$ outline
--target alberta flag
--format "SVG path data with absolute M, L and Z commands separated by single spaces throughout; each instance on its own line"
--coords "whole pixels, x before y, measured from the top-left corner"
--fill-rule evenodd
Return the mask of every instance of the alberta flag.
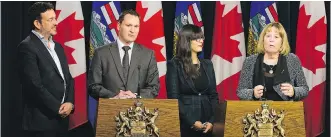
M 175 20 L 174 25 L 175 26 L 174 31 L 174 40 L 173 55 L 177 54 L 176 53 L 176 42 L 178 38 L 178 34 L 180 30 L 182 27 L 183 26 L 187 24 L 193 24 L 202 28 L 202 30 L 204 30 L 201 15 L 200 1 L 178 1 L 176 4 Z M 199 54 L 199 58 L 204 58 L 204 56 L 203 51 Z
M 120 2 L 116 1 L 116 2 L 99 1 L 101 2 L 93 2 L 92 12 L 91 16 L 90 37 L 90 52 L 89 56 L 91 61 L 94 54 L 94 49 L 110 43 L 116 40 L 118 31 L 117 28 L 117 21 L 121 12 L 120 6 Z M 97 101 L 93 97 L 89 96 L 89 100 L 88 117 L 93 127 L 94 127 L 96 120 L 97 105 Z
M 248 48 L 247 52 L 250 56 L 251 55 L 256 53 L 256 48 L 258 40 L 258 38 L 261 32 L 266 25 L 272 22 L 278 22 L 278 15 L 276 6 L 276 2 L 270 1 L 252 1 L 251 4 L 250 18 L 249 25 L 250 23 L 248 38 Z

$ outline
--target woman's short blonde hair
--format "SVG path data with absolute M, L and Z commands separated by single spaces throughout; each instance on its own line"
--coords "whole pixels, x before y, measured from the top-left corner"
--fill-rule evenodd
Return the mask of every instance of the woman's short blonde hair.
M 272 27 L 274 27 L 278 30 L 279 34 L 282 39 L 282 43 L 280 49 L 280 54 L 287 55 L 290 53 L 290 47 L 288 42 L 288 38 L 286 32 L 284 28 L 281 24 L 282 23 L 276 22 L 272 22 L 265 26 L 260 35 L 259 38 L 257 46 L 257 53 L 265 53 L 264 44 L 264 37 L 268 31 L 269 32 L 270 32 Z

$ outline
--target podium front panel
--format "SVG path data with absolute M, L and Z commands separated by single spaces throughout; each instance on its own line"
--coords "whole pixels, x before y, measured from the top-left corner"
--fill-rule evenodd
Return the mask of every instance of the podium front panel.
M 279 114 L 281 110 L 284 110 L 285 116 L 282 122 L 282 126 L 285 131 L 285 136 L 290 137 L 306 137 L 305 131 L 304 110 L 303 102 L 283 101 L 266 101 L 265 103 L 269 105 L 269 110 L 275 109 L 277 114 Z M 254 116 L 255 111 L 259 109 L 260 113 L 262 109 L 261 105 L 264 101 L 227 101 L 226 106 L 226 113 L 225 122 L 224 137 L 244 137 L 243 127 L 244 129 L 243 118 L 249 114 L 253 114 Z
M 143 103 L 142 108 L 146 107 L 150 111 L 154 111 L 154 109 L 158 107 L 159 115 L 155 121 L 155 125 L 159 128 L 160 137 L 180 137 L 179 113 L 178 108 L 178 103 L 177 99 L 140 99 L 139 101 Z M 115 116 L 118 116 L 120 112 L 125 112 L 131 107 L 135 106 L 136 99 L 99 99 L 99 100 L 96 129 L 96 137 L 115 137 L 116 133 L 116 125 Z

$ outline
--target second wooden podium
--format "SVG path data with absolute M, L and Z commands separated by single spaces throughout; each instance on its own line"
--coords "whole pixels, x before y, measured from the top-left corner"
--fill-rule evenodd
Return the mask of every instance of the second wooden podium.
M 216 121 L 215 125 L 223 125 L 219 127 L 224 129 L 219 129 L 216 127 L 214 127 L 214 135 L 218 137 L 224 136 L 225 137 L 258 137 L 273 137 L 275 136 L 280 137 L 284 136 L 289 137 L 305 137 L 304 109 L 303 102 L 283 101 L 228 101 L 217 109 L 222 109 L 224 110 L 215 112 L 222 112 L 225 114 L 225 118 L 219 118 L 216 116 Z M 220 124 L 224 122 L 225 120 L 225 124 Z M 217 114 L 220 116 L 222 114 Z

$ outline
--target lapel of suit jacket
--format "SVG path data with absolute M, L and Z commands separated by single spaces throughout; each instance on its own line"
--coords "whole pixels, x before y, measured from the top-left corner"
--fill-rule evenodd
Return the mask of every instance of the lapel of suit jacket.
M 63 49 L 61 52 L 61 47 L 60 47 L 61 45 L 54 42 L 55 44 L 55 48 L 54 46 L 55 51 L 58 56 L 61 66 L 64 77 L 64 78 L 66 81 L 67 83 L 68 81 L 68 76 L 65 74 L 68 74 L 67 69 L 64 68 L 66 68 L 65 66 L 70 64 L 66 64 L 65 57 L 66 56 L 63 51 Z
M 186 81 L 189 86 L 194 92 L 198 92 L 193 82 L 192 78 L 186 78 Z
M 185 72 L 184 67 L 182 63 L 180 63 L 180 71 L 182 75 L 182 77 L 187 84 L 194 92 L 198 92 L 197 89 L 196 89 L 192 79 L 190 77 L 189 78 Z
M 128 79 L 131 79 L 134 71 L 136 69 L 138 64 L 139 64 L 140 56 L 140 51 L 141 49 L 140 45 L 136 44 L 135 42 L 132 50 L 132 52 L 130 64 L 128 76 Z
M 205 73 L 208 81 L 208 85 L 207 88 L 202 91 L 203 92 L 207 91 L 207 89 L 209 89 L 211 82 L 211 77 L 209 75 L 210 71 L 209 73 L 209 68 L 207 67 L 209 67 L 207 63 L 207 61 L 206 63 L 204 59 L 201 59 L 200 62 L 202 64 L 200 64 L 203 69 L 203 72 L 201 73 Z
M 60 77 L 62 77 L 56 65 L 54 60 L 53 59 L 51 55 L 43 43 L 35 34 L 31 32 L 30 37 L 33 42 L 34 42 L 37 47 L 37 48 L 44 56 L 52 65 L 53 67 Z
M 127 83 L 125 82 L 124 81 L 123 67 L 121 63 L 121 59 L 119 54 L 119 50 L 118 47 L 117 42 L 113 42 L 109 47 L 110 52 L 112 56 L 114 62 L 117 69 L 117 71 L 123 83 Z

